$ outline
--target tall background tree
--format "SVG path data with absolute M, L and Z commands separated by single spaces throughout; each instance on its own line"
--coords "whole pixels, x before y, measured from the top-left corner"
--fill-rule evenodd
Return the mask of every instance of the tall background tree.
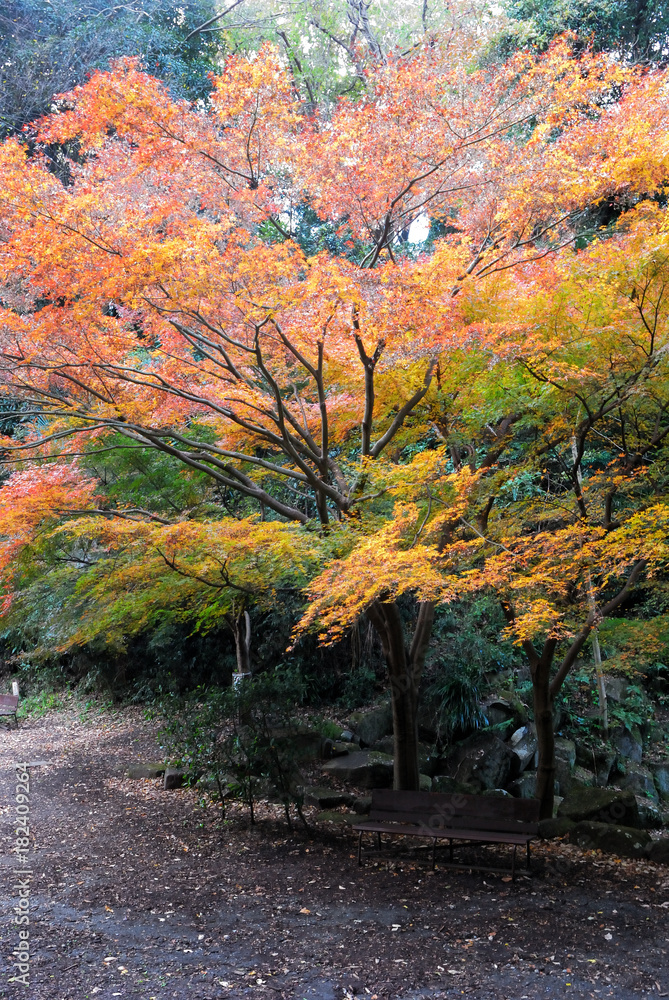
M 168 513 L 171 540 L 191 538 L 189 520 L 222 524 L 233 496 L 233 515 L 291 522 L 331 543 L 341 589 L 340 630 L 365 612 L 379 633 L 390 673 L 396 738 L 396 787 L 417 787 L 417 695 L 436 604 L 472 589 L 492 590 L 510 610 L 509 630 L 521 641 L 555 644 L 568 636 L 553 605 L 565 597 L 554 574 L 540 579 L 527 568 L 573 548 L 577 534 L 593 557 L 587 598 L 608 607 L 606 587 L 646 569 L 650 559 L 598 539 L 607 526 L 589 519 L 582 494 L 583 454 L 594 426 L 629 403 L 619 379 L 645 386 L 646 344 L 628 370 L 616 364 L 604 389 L 594 380 L 551 395 L 505 374 L 526 369 L 539 385 L 553 385 L 553 360 L 574 337 L 551 312 L 569 284 L 560 268 L 585 266 L 590 257 L 574 255 L 574 245 L 612 235 L 587 229 L 595 206 L 619 198 L 641 262 L 652 235 L 635 203 L 656 198 L 666 175 L 665 76 L 641 78 L 611 59 L 573 51 L 571 40 L 557 40 L 543 56 L 521 51 L 503 65 L 484 61 L 480 26 L 463 7 L 451 30 L 397 56 L 372 52 L 357 93 L 314 115 L 284 56 L 266 43 L 252 57 L 230 56 L 204 105 L 181 102 L 131 60 L 94 75 L 36 127 L 30 147 L 8 138 L 0 161 L 3 219 L 2 381 L 14 430 L 3 442 L 9 462 L 52 461 L 64 476 L 71 460 L 126 449 L 167 459 L 204 489 L 202 504 Z M 544 534 L 522 505 L 497 525 L 504 534 L 490 540 L 498 482 L 537 481 L 537 439 L 550 450 L 569 444 L 572 467 L 557 484 L 574 516 L 557 522 L 543 558 Z M 129 518 L 163 521 L 166 513 L 108 499 L 88 510 L 119 526 Z M 427 214 L 440 224 L 442 236 L 424 256 L 407 249 L 404 234 Z M 317 230 L 328 224 L 337 246 L 316 254 L 304 236 L 305 205 Z M 614 319 L 634 342 L 650 320 L 645 308 Z M 42 523 L 38 517 L 14 535 L 9 518 L 5 551 L 31 540 Z M 74 150 L 66 176 L 54 176 L 44 150 Z M 420 599 L 408 636 L 398 597 L 410 592 Z M 328 604 L 316 585 L 307 621 L 328 620 Z M 574 584 L 581 600 L 585 560 L 574 559 Z M 529 593 L 527 613 L 514 607 L 508 591 Z M 577 353 L 559 362 L 587 374 Z M 665 317 L 658 305 L 655 340 L 660 345 Z M 527 532 L 535 541 L 530 553 L 520 552 Z M 210 563 L 194 575 L 211 584 Z M 86 524 L 91 554 L 100 545 Z M 542 775 L 552 767 L 546 744 Z M 174 571 L 184 564 L 168 553 Z

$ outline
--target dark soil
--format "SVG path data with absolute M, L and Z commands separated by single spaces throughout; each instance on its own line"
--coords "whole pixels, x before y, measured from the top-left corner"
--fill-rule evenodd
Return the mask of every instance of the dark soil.
M 224 826 L 218 808 L 200 809 L 194 790 L 163 791 L 159 781 L 126 779 L 123 772 L 132 763 L 162 759 L 152 727 L 136 711 L 82 718 L 75 712 L 57 712 L 1 735 L 2 855 L 5 907 L 0 978 L 0 996 L 58 1000 L 125 998 L 339 998 L 356 996 L 390 1000 L 474 996 L 483 1000 L 616 996 L 616 1000 L 669 995 L 669 868 L 611 858 L 556 843 L 539 845 L 534 852 L 536 875 L 511 883 L 505 876 L 439 869 L 431 874 L 427 853 L 408 848 L 358 869 L 353 834 L 333 824 L 290 835 L 277 807 L 261 806 L 258 826 L 249 830 L 246 812 L 234 805 Z M 9 983 L 17 930 L 10 922 L 16 901 L 14 839 L 14 762 L 46 761 L 31 768 L 31 980 L 29 988 Z

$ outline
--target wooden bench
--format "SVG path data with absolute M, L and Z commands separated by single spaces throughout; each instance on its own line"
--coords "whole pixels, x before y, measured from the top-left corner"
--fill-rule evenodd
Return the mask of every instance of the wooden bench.
M 447 866 L 487 871 L 509 871 L 514 879 L 516 872 L 516 851 L 518 846 L 526 846 L 527 866 L 523 871 L 530 871 L 530 843 L 538 837 L 540 800 L 458 794 L 385 790 L 373 790 L 369 818 L 352 826 L 359 834 L 358 863 L 362 865 L 362 840 L 364 832 L 376 833 L 378 848 L 382 846 L 382 834 L 423 838 L 432 841 L 432 864 L 434 868 L 437 840 L 449 840 L 450 861 Z M 467 864 L 454 864 L 453 859 L 453 842 L 508 844 L 514 846 L 511 869 L 503 869 Z
M 18 728 L 17 712 L 19 700 L 19 687 L 17 682 L 13 682 L 12 687 L 13 695 L 0 695 L 0 717 L 6 717 L 8 720 L 13 718 L 14 724 Z

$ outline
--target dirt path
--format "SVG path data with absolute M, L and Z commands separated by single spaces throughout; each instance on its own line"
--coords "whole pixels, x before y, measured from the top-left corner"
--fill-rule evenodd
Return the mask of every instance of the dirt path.
M 546 845 L 536 849 L 538 874 L 510 885 L 498 876 L 440 870 L 432 875 L 423 860 L 407 852 L 393 862 L 357 868 L 351 836 L 336 829 L 289 836 L 284 825 L 267 811 L 258 829 L 249 832 L 245 817 L 236 812 L 221 831 L 216 810 L 201 811 L 192 791 L 163 792 L 156 781 L 130 781 L 122 776 L 128 764 L 162 757 L 150 726 L 136 711 L 81 720 L 75 712 L 58 712 L 0 736 L 3 908 L 0 996 L 48 1000 L 259 997 L 332 1000 L 355 996 L 390 1000 L 473 996 L 485 1000 L 585 997 L 631 1000 L 669 995 L 669 868 L 584 855 L 569 847 Z M 8 983 L 17 939 L 11 920 L 17 896 L 13 848 L 14 764 L 21 760 L 49 762 L 31 767 L 31 987 Z

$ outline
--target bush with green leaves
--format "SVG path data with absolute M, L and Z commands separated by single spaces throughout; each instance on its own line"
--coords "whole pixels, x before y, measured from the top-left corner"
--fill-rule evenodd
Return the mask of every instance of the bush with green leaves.
M 505 624 L 501 607 L 493 598 L 482 597 L 476 600 L 454 602 L 437 610 L 431 647 L 425 671 L 424 701 L 436 707 L 438 728 L 438 741 L 443 744 L 466 735 L 471 731 L 487 723 L 481 701 L 488 677 L 515 665 L 517 653 L 511 642 L 499 639 Z
M 255 822 L 255 805 L 260 798 L 276 799 L 283 805 L 288 825 L 292 831 L 291 805 L 306 828 L 303 810 L 303 794 L 298 764 L 305 729 L 301 721 L 295 717 L 294 708 L 305 696 L 304 683 L 300 674 L 291 669 L 278 668 L 244 681 L 230 689 L 199 689 L 190 696 L 179 700 L 173 695 L 163 702 L 164 726 L 163 733 L 171 756 L 194 777 L 202 776 L 214 785 L 224 813 L 226 796 L 240 798 L 249 807 L 251 823 Z

